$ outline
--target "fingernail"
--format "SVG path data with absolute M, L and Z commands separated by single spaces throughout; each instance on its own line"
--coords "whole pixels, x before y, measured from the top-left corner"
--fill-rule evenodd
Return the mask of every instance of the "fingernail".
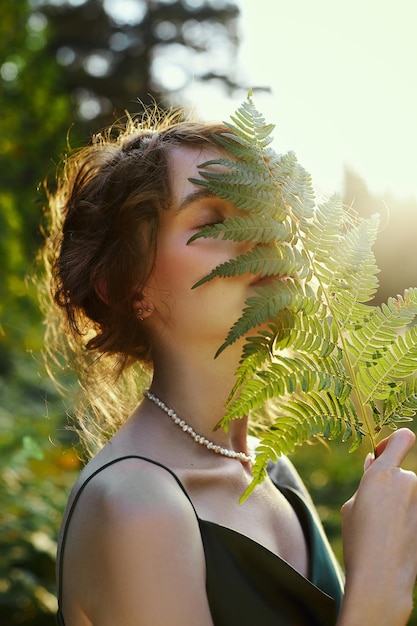
M 374 456 L 373 454 L 369 452 L 366 457 L 364 463 L 364 470 L 366 471 L 371 465 L 374 460 Z

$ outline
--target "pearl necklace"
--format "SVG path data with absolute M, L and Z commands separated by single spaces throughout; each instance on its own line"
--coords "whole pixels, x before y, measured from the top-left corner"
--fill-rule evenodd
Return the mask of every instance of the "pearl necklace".
M 174 410 L 169 407 L 161 400 L 156 396 L 147 390 L 144 395 L 157 406 L 162 410 L 167 413 L 174 423 L 178 425 L 182 430 L 190 435 L 198 444 L 206 446 L 210 450 L 220 455 L 246 462 L 254 462 L 254 455 L 248 455 L 243 452 L 237 452 L 231 449 L 225 448 L 210 441 L 203 436 L 197 434 L 191 426 L 190 426 L 176 414 Z

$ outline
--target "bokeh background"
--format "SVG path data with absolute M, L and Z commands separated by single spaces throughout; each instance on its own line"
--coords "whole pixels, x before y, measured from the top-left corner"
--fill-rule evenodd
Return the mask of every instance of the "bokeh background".
M 92 133 L 122 116 L 126 110 L 134 114 L 153 101 L 165 106 L 180 104 L 204 119 L 227 119 L 252 87 L 257 106 L 276 127 L 276 151 L 294 150 L 302 164 L 311 172 L 319 195 L 340 192 L 345 202 L 354 205 L 361 214 L 381 213 L 381 231 L 375 250 L 381 273 L 377 302 L 417 284 L 417 155 L 416 10 L 414 0 L 383 2 L 371 0 L 110 0 L 0 0 L 0 624 L 46 626 L 54 625 L 55 597 L 54 567 L 57 532 L 68 492 L 81 467 L 75 439 L 66 427 L 72 404 L 59 396 L 45 374 L 41 358 L 43 329 L 36 291 L 30 279 L 35 269 L 35 257 L 42 240 L 44 193 L 41 181 L 51 174 L 69 142 L 73 148 L 86 142 Z M 359 479 L 366 448 L 350 456 L 343 444 L 304 446 L 293 458 L 311 489 L 336 552 L 341 556 L 339 506 L 352 494 Z

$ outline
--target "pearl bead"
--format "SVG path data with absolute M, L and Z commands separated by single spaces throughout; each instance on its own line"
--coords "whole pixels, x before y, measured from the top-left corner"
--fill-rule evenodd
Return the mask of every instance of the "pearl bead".
M 179 425 L 181 429 L 192 437 L 196 443 L 203 445 L 208 449 L 213 451 L 218 454 L 245 462 L 253 462 L 255 456 L 222 447 L 210 441 L 203 436 L 197 434 L 191 426 L 190 426 L 176 414 L 174 410 L 167 406 L 164 402 L 148 391 L 143 394 L 170 417 L 175 424 Z

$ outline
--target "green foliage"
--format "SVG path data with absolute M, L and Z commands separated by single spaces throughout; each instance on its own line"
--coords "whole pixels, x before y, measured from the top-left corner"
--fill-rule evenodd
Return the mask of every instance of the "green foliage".
M 198 283 L 196 287 L 216 277 L 227 278 L 249 272 L 261 277 L 271 277 L 269 282 L 253 288 L 256 294 L 248 299 L 241 316 L 233 326 L 217 354 L 242 337 L 247 338 L 237 376 L 237 382 L 229 398 L 226 414 L 220 425 L 226 428 L 231 420 L 252 412 L 259 422 L 264 404 L 269 405 L 268 416 L 263 415 L 263 426 L 258 427 L 260 442 L 253 470 L 253 481 L 245 496 L 263 479 L 268 461 L 317 436 L 351 442 L 351 452 L 357 448 L 366 434 L 375 448 L 377 434 L 386 426 L 396 428 L 399 421 L 408 421 L 417 412 L 417 384 L 415 376 L 417 359 L 417 326 L 412 326 L 417 314 L 417 289 L 408 289 L 402 297 L 392 298 L 380 308 L 369 304 L 378 286 L 376 265 L 372 248 L 378 232 L 378 217 L 360 218 L 335 196 L 320 204 L 316 204 L 310 176 L 298 163 L 293 154 L 279 155 L 270 147 L 272 129 L 255 108 L 250 94 L 228 125 L 230 132 L 216 138 L 230 156 L 203 163 L 200 167 L 201 179 L 191 179 L 241 209 L 242 216 L 205 227 L 191 239 L 221 236 L 230 240 L 253 242 L 251 250 L 220 265 Z M 210 171 L 212 164 L 221 165 L 221 171 Z M 252 329 L 258 330 L 256 337 L 247 336 Z
M 22 355 L 14 357 L 15 371 L 6 381 L 0 377 L 0 393 L 2 400 L 0 408 L 0 499 L 1 503 L 0 524 L 0 624 L 31 624 L 35 626 L 53 626 L 56 608 L 55 585 L 55 556 L 58 530 L 70 488 L 80 467 L 80 462 L 76 452 L 69 448 L 72 439 L 68 432 L 58 430 L 62 420 L 60 413 L 61 400 L 47 380 L 38 378 L 36 361 Z

